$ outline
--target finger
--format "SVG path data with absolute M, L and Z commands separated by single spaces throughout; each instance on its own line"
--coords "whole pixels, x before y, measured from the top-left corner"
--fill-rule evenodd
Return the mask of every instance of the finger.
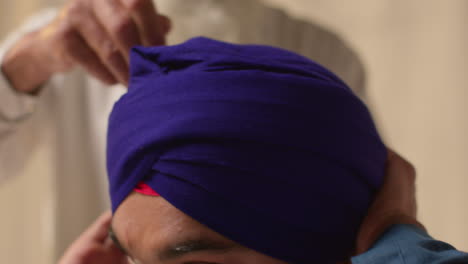
M 102 64 L 102 63 L 95 53 L 87 44 L 82 38 L 79 34 L 74 31 L 69 33 L 64 44 L 66 47 L 67 52 L 66 53 L 70 60 L 84 68 L 87 72 L 96 78 L 105 83 L 109 85 L 114 84 L 117 82 L 112 73 L 107 70 L 106 66 Z
M 114 42 L 97 20 L 93 13 L 91 12 L 86 8 L 77 9 L 71 16 L 71 22 L 81 35 L 86 42 L 94 51 L 98 56 L 101 61 L 109 70 L 120 83 L 127 84 L 129 76 L 128 65 Z
M 102 244 L 106 254 L 106 256 L 110 259 L 104 263 L 123 264 L 129 264 L 128 258 L 126 254 L 123 250 L 116 246 L 114 242 L 108 236 Z
M 396 176 L 401 175 L 407 177 L 409 180 L 414 181 L 416 176 L 416 170 L 414 166 L 408 161 L 400 155 L 394 151 L 388 148 L 387 166 L 391 171 L 390 173 L 395 175 L 393 176 Z
M 172 23 L 169 17 L 162 15 L 158 15 L 158 22 L 160 25 L 162 29 L 164 35 L 166 35 L 171 31 L 172 27 Z
M 358 235 L 357 244 L 357 253 L 363 253 L 379 238 L 386 229 L 395 224 L 404 223 L 417 225 L 415 210 L 416 206 L 415 191 L 415 171 L 413 166 L 396 153 L 389 149 L 386 166 L 384 182 L 367 214 L 362 224 Z
M 161 18 L 159 18 L 156 8 L 152 0 L 121 0 L 123 5 L 129 10 L 137 25 L 139 31 L 140 37 L 142 41 L 144 46 L 150 46 L 165 45 L 165 35 L 164 30 L 160 22 Z
M 112 212 L 108 211 L 104 213 L 85 231 L 84 236 L 88 237 L 90 240 L 101 243 L 105 243 L 105 242 L 108 238 L 108 232 L 111 224 L 112 218 Z
M 401 202 L 402 200 L 401 208 L 405 208 L 406 213 L 416 218 L 417 213 L 416 192 L 416 169 L 412 164 L 396 153 L 395 153 L 389 157 L 387 164 L 387 170 L 389 175 L 387 177 L 389 182 L 388 185 L 392 185 L 394 191 L 399 191 Z
M 391 148 L 387 147 L 387 159 L 389 159 L 396 155 L 397 155 L 395 151 Z
M 133 19 L 125 7 L 117 0 L 101 0 L 99 1 L 92 1 L 93 5 L 94 15 L 98 18 L 100 23 L 115 42 L 126 60 L 127 64 L 129 63 L 129 51 L 133 46 L 142 44 L 137 27 Z

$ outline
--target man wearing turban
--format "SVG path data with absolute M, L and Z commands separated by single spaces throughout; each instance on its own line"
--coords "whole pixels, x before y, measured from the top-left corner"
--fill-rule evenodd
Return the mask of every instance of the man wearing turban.
M 303 57 L 280 49 L 263 46 L 229 44 L 202 38 L 196 38 L 178 46 L 135 49 L 132 54 L 132 78 L 128 93 L 117 102 L 111 115 L 108 133 L 108 170 L 113 210 L 118 211 L 134 188 L 140 183 L 150 187 L 172 205 L 201 223 L 236 242 L 292 263 L 333 260 L 329 263 L 344 259 L 351 250 L 358 228 L 375 193 L 382 181 L 386 152 L 364 104 L 334 75 L 322 67 Z M 310 250 L 316 251 L 311 259 Z
M 256 45 L 235 45 L 204 38 L 196 38 L 179 45 L 164 47 L 134 47 L 131 56 L 131 78 L 128 92 L 116 103 L 110 117 L 108 132 L 107 163 L 113 214 L 111 235 L 116 243 L 136 263 L 214 263 L 303 264 L 312 263 L 331 264 L 347 261 L 356 250 L 368 249 L 369 245 L 356 243 L 359 233 L 374 240 L 379 234 L 363 225 L 371 205 L 384 182 L 387 149 L 380 138 L 367 108 L 339 78 L 325 68 L 306 58 L 278 48 Z M 374 255 L 363 255 L 353 259 L 354 263 L 401 263 L 392 254 L 396 249 L 390 246 L 395 236 L 411 242 L 411 235 L 431 241 L 425 232 L 413 227 L 400 226 L 388 232 L 390 242 L 374 249 Z M 382 222 L 385 227 L 401 222 L 419 225 L 414 219 L 415 211 L 414 202 L 400 216 L 391 210 Z M 454 250 L 445 249 L 454 257 L 467 261 L 467 256 Z M 71 263 L 75 253 L 67 253 L 61 263 Z M 95 239 L 104 241 L 106 236 L 101 230 Z M 108 217 L 101 221 L 101 226 L 110 225 Z M 118 254 L 113 251 L 112 256 L 118 258 Z M 377 256 L 388 260 L 381 262 Z

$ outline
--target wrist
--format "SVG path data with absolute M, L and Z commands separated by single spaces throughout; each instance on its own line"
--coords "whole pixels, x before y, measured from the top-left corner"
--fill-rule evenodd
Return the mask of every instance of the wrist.
M 1 70 L 15 91 L 22 93 L 35 94 L 40 90 L 41 85 L 47 81 L 52 76 L 52 72 L 49 69 L 47 60 L 43 54 L 40 41 L 36 41 L 36 38 L 39 32 L 33 32 L 26 35 L 13 46 L 5 55 L 1 66 Z
M 415 216 L 414 216 L 396 211 L 386 211 L 388 212 L 383 212 L 376 216 L 375 214 L 371 219 L 365 220 L 362 226 L 358 236 L 355 255 L 361 254 L 367 251 L 374 243 L 392 227 L 396 225 L 412 225 L 426 231 L 425 227 L 417 220 Z
M 396 213 L 394 214 L 382 215 L 381 222 L 380 220 L 380 225 L 376 226 L 374 230 L 373 231 L 376 238 L 377 239 L 381 236 L 393 226 L 398 225 L 412 225 L 417 227 L 425 231 L 426 231 L 425 227 L 414 217 L 406 214 L 400 213 Z

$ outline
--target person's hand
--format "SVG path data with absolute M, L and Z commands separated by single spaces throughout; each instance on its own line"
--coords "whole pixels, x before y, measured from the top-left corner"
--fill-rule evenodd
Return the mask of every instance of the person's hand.
M 108 236 L 108 232 L 112 216 L 110 212 L 107 212 L 102 215 L 77 239 L 67 250 L 58 263 L 61 264 L 129 264 L 127 258 L 121 250 L 115 246 L 111 239 Z
M 356 248 L 356 254 L 361 254 L 367 251 L 390 226 L 397 224 L 410 224 L 425 229 L 416 219 L 416 190 L 415 186 L 416 174 L 414 167 L 407 161 L 391 150 L 389 150 L 386 167 L 386 171 L 383 185 L 376 198 L 370 208 L 367 215 L 362 224 L 359 233 Z
M 129 77 L 128 65 L 130 48 L 135 45 L 153 46 L 165 44 L 165 37 L 170 29 L 170 20 L 166 17 L 159 14 L 151 0 L 69 0 L 54 21 L 43 28 L 24 37 L 5 55 L 2 69 L 17 91 L 32 93 L 44 82 L 48 80 L 53 74 L 68 71 L 77 65 L 81 66 L 91 75 L 108 84 L 122 83 L 127 85 Z

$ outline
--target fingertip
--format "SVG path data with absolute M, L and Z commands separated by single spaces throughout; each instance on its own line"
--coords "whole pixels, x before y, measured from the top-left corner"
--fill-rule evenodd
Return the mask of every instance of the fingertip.
M 112 212 L 109 208 L 109 210 L 107 210 L 103 213 L 100 215 L 103 217 L 111 217 L 112 216 Z
M 397 156 L 396 152 L 392 149 L 391 148 L 387 148 L 387 159 L 390 160 L 396 157 Z
M 112 218 L 112 214 L 111 210 L 109 210 L 101 214 L 97 221 L 98 222 L 104 225 L 111 222 Z
M 109 211 L 104 212 L 106 213 L 101 214 L 95 222 L 91 229 L 94 234 L 94 237 L 99 240 L 104 240 L 107 236 L 108 231 L 111 225 L 112 219 L 112 213 Z
M 168 16 L 162 15 L 158 15 L 158 23 L 161 25 L 162 31 L 163 34 L 166 35 L 171 31 L 172 27 L 172 21 Z

